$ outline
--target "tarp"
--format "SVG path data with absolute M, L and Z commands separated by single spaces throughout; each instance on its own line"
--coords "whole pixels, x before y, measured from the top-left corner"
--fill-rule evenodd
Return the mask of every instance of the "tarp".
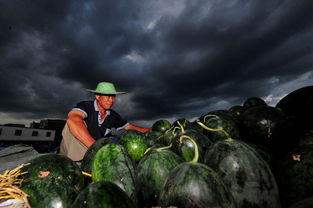
M 6 170 L 11 170 L 15 168 L 24 163 L 26 163 L 35 158 L 39 156 L 39 154 L 33 147 L 26 145 L 22 144 L 18 144 L 16 145 L 10 146 L 4 149 L 0 150 L 0 174 L 1 174 Z

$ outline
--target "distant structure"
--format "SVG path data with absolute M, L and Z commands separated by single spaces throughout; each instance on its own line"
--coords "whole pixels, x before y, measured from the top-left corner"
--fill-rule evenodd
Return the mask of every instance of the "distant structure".
M 41 120 L 39 123 L 33 122 L 30 124 L 30 128 L 42 129 L 55 130 L 55 138 L 52 144 L 52 148 L 58 148 L 60 145 L 62 138 L 62 131 L 65 125 L 66 121 L 67 120 L 55 119 L 44 119 L 46 120 Z
M 0 126 L 0 141 L 53 141 L 55 137 L 55 130 L 36 129 L 24 127 L 19 127 L 4 125 L 5 126 Z
M 10 124 L 0 125 L 0 146 L 8 146 L 16 144 L 24 144 L 32 146 L 39 152 L 43 152 L 58 151 L 59 146 L 62 139 L 61 133 L 66 121 L 64 120 L 60 120 L 46 119 L 39 122 L 32 122 L 29 127 L 25 127 L 25 125 L 17 124 Z

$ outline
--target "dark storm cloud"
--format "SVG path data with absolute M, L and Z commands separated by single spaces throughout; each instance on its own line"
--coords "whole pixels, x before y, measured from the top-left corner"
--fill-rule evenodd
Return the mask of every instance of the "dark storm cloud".
M 58 1 L 25 1 L 1 1 L 0 10 L 1 15 L 0 22 L 2 23 L 0 49 L 1 53 L 0 68 L 1 75 L 0 92 L 2 97 L 1 102 L 1 111 L 11 113 L 20 112 L 20 118 L 26 117 L 32 119 L 37 119 L 49 117 L 60 117 L 65 112 L 65 108 L 58 98 L 58 84 L 62 83 L 56 76 L 59 69 L 64 67 L 62 49 L 59 48 L 62 41 L 62 24 L 67 14 L 69 6 L 68 2 Z M 63 103 L 67 103 L 66 98 Z
M 272 77 L 277 77 L 283 81 L 292 79 L 312 69 L 312 59 L 308 58 L 300 60 L 304 56 L 312 55 L 312 46 L 307 44 L 312 41 L 312 30 L 313 16 L 312 9 L 313 3 L 309 1 L 294 2 L 288 1 L 273 1 L 269 2 L 253 1 L 240 2 L 229 7 L 222 4 L 212 5 L 211 12 L 205 13 L 199 17 L 204 7 L 198 4 L 189 6 L 175 21 L 166 19 L 160 20 L 159 26 L 156 30 L 164 30 L 163 43 L 168 49 L 163 51 L 169 52 L 162 55 L 172 62 L 160 63 L 159 67 L 164 73 L 160 74 L 160 70 L 155 70 L 159 81 L 163 80 L 160 85 L 164 90 L 163 97 L 176 97 L 173 102 L 167 99 L 158 100 L 158 98 L 142 107 L 149 108 L 154 103 L 161 103 L 162 112 L 184 112 L 189 116 L 197 116 L 190 108 L 185 107 L 184 103 L 197 98 L 205 100 L 194 106 L 204 110 L 209 105 L 215 103 L 215 97 L 226 100 L 234 104 L 241 104 L 250 96 L 265 96 L 273 86 L 266 85 L 266 81 Z M 189 63 L 194 51 L 197 55 L 196 63 Z M 140 98 L 140 100 L 152 100 L 150 96 Z M 311 34 L 306 36 L 302 34 Z
M 130 87 L 134 86 L 127 83 L 128 73 L 119 73 L 117 59 L 134 48 L 140 34 L 136 33 L 137 22 L 136 15 L 138 8 L 130 2 L 126 1 L 113 2 L 93 1 L 11 1 L 9 2 L 1 2 L 0 10 L 2 27 L 0 49 L 2 58 L 0 62 L 1 75 L 0 92 L 3 98 L 0 102 L 1 106 L 1 111 L 10 113 L 19 112 L 21 117 L 37 119 L 45 117 L 65 117 L 68 110 L 79 100 L 87 97 L 87 93 L 83 92 L 83 88 L 94 88 L 98 81 L 108 80 L 122 83 L 120 87 Z
M 238 22 L 237 25 L 231 24 L 236 15 L 240 15 L 240 9 L 225 22 L 220 24 L 229 25 L 229 32 L 217 32 L 219 28 L 215 28 L 218 22 L 210 21 L 210 16 L 205 17 L 201 26 L 193 29 L 193 25 L 200 25 L 195 22 L 188 23 L 187 19 L 191 15 L 180 16 L 179 22 L 183 22 L 179 28 L 173 27 L 169 34 L 170 38 L 169 42 L 177 41 L 175 51 L 179 51 L 184 53 L 184 49 L 179 46 L 186 47 L 188 44 L 187 39 L 192 40 L 197 40 L 202 46 L 208 48 L 213 47 L 213 55 L 207 53 L 204 57 L 201 64 L 194 70 L 184 72 L 184 66 L 180 66 L 183 76 L 180 76 L 180 81 L 189 83 L 192 82 L 197 83 L 196 87 L 200 89 L 207 89 L 209 81 L 212 86 L 216 86 L 220 82 L 243 79 L 240 81 L 267 78 L 265 71 L 275 75 L 275 70 L 286 63 L 286 57 L 279 57 L 281 51 L 277 51 L 276 58 L 279 58 L 281 63 L 277 66 L 267 62 L 268 67 L 276 66 L 270 70 L 260 66 L 249 67 L 266 55 L 268 59 L 267 54 L 281 46 L 286 40 L 300 34 L 312 26 L 312 3 L 308 1 L 306 5 L 302 3 L 301 5 L 291 4 L 289 5 L 285 2 L 281 2 L 276 9 L 277 5 L 270 2 L 266 9 L 266 3 L 262 2 L 263 6 L 257 4 L 253 5 L 249 12 L 243 20 L 245 22 Z M 312 47 L 306 49 L 303 54 L 308 54 L 312 52 Z M 185 34 L 188 38 L 178 39 L 181 33 Z M 216 10 L 216 15 L 220 15 L 222 20 L 222 11 Z M 175 80 L 175 74 L 169 77 L 169 80 Z M 177 63 L 182 58 L 175 55 L 173 60 L 177 57 Z M 276 16 L 275 12 L 279 13 L 277 19 L 270 19 Z M 206 39 L 211 39 L 211 34 L 213 34 L 212 43 Z M 183 31 L 176 35 L 177 31 L 181 31 L 183 29 L 188 31 Z M 283 11 L 279 11 L 281 7 L 285 7 Z M 239 3 L 238 7 L 245 6 Z M 178 85 L 174 83 L 173 86 L 184 86 Z M 225 35 L 229 38 L 225 41 Z M 288 48 L 288 50 L 294 50 L 294 48 Z M 286 54 L 290 56 L 292 51 Z M 298 71 L 295 73 L 302 73 Z M 260 12 L 258 8 L 261 8 Z
M 286 0 L 262 1 L 258 0 L 248 1 L 243 0 L 233 1 L 129 1 L 125 0 L 113 1 L 90 0 L 66 1 L 0 1 L 0 8 L 0 74 L 0 91 L 2 98 L 0 102 L 0 112 L 15 114 L 19 112 L 21 117 L 31 119 L 52 118 L 65 118 L 67 111 L 80 100 L 91 98 L 84 88 L 94 88 L 98 81 L 111 81 L 116 83 L 119 90 L 130 92 L 127 96 L 121 97 L 121 101 L 129 104 L 117 104 L 116 108 L 129 120 L 154 120 L 160 118 L 196 117 L 216 108 L 227 108 L 232 105 L 241 104 L 250 96 L 268 96 L 274 88 L 293 80 L 312 70 L 313 12 L 313 4 L 311 0 L 298 1 Z

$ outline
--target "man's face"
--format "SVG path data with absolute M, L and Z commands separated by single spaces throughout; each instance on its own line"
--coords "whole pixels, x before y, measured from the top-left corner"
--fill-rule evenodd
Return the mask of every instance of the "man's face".
M 115 95 L 96 95 L 96 100 L 97 100 L 99 105 L 105 110 L 109 110 L 112 106 L 115 101 Z

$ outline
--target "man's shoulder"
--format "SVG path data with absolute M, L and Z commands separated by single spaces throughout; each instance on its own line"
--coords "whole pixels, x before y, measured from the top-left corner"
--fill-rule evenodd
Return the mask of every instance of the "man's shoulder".
M 76 104 L 79 104 L 92 105 L 93 105 L 94 101 L 88 100 L 86 101 L 81 101 Z
M 88 108 L 89 110 L 89 108 L 93 109 L 94 107 L 94 101 L 81 101 L 79 102 L 78 102 L 75 108 L 85 108 L 83 109 Z

